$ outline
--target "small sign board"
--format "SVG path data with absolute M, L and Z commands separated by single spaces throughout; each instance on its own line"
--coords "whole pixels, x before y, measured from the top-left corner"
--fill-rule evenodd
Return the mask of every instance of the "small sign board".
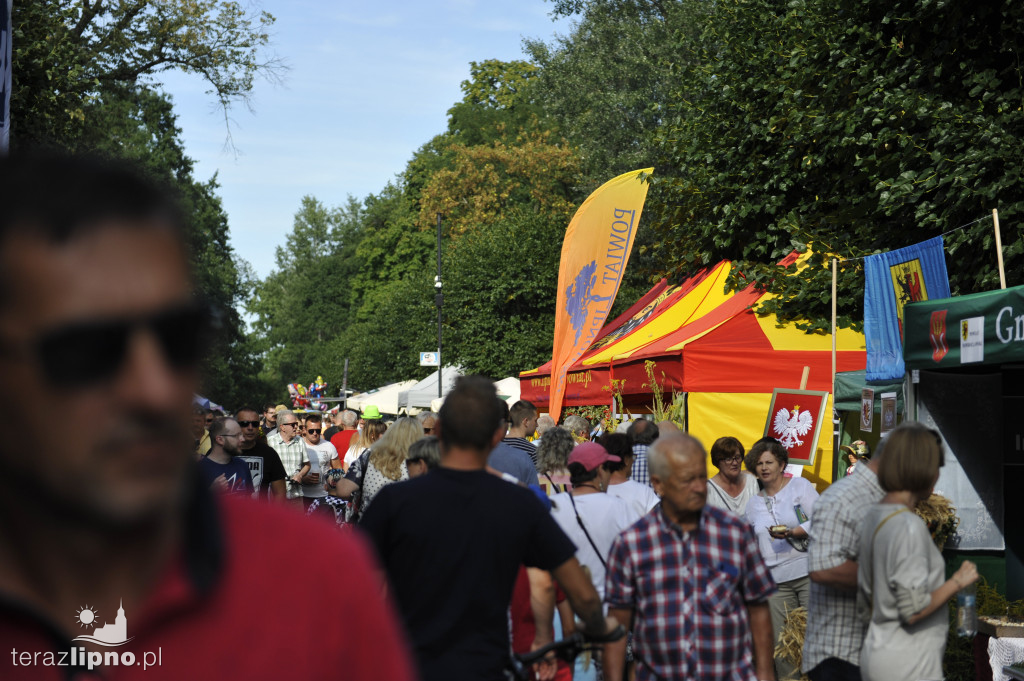
M 790 464 L 813 465 L 815 459 L 820 428 L 825 415 L 825 409 L 829 393 L 825 391 L 789 390 L 775 388 L 764 430 L 764 437 L 772 437 L 780 441 L 787 451 Z
M 420 352 L 420 366 L 439 366 L 440 361 L 438 352 Z
M 897 392 L 881 393 L 881 419 L 880 434 L 884 436 L 894 429 L 897 424 Z
M 864 432 L 872 432 L 873 426 L 874 402 L 874 390 L 870 388 L 862 388 L 861 394 L 860 430 Z

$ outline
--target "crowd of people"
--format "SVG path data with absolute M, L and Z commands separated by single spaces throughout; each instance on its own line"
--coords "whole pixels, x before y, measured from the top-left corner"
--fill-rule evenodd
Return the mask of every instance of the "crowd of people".
M 920 426 L 908 425 L 890 436 L 887 457 L 857 456 L 864 465 L 856 477 L 853 470 L 822 499 L 809 481 L 788 471 L 788 450 L 775 438 L 759 439 L 747 451 L 736 437 L 722 436 L 707 453 L 717 473 L 708 479 L 703 447 L 670 422 L 626 421 L 613 432 L 602 432 L 577 414 L 556 425 L 525 400 L 509 406 L 494 397 L 499 436 L 479 448 L 487 453 L 485 471 L 509 484 L 532 489 L 574 550 L 573 555 L 607 613 L 635 631 L 628 653 L 609 643 L 607 653 L 546 670 L 542 678 L 617 679 L 633 665 L 639 678 L 719 678 L 725 669 L 746 669 L 759 678 L 886 679 L 893 669 L 907 669 L 908 678 L 933 678 L 944 640 L 937 605 L 975 578 L 971 567 L 965 567 L 948 584 L 935 583 L 944 565 L 924 526 L 911 515 L 892 519 L 892 526 L 864 546 L 862 525 L 879 526 L 929 494 L 941 462 L 941 445 Z M 216 419 L 196 408 L 196 449 L 208 483 L 217 491 L 285 499 L 273 486 L 283 479 L 295 490 L 287 495 L 311 514 L 321 509 L 342 528 L 363 524 L 364 512 L 387 485 L 425 475 L 442 466 L 442 417 L 429 411 L 385 423 L 375 406 L 362 413 L 341 409 L 332 415 L 333 426 L 322 434 L 320 413 L 298 415 L 281 405 L 267 405 L 258 424 L 253 409 L 240 409 L 233 418 Z M 380 551 L 428 678 L 449 676 L 474 649 L 449 643 L 468 632 L 454 625 L 446 636 L 435 611 L 453 612 L 439 603 L 424 603 L 420 592 L 433 574 L 458 575 L 466 566 L 456 547 L 443 548 L 435 536 L 428 544 L 394 547 L 394 523 L 408 531 L 403 509 L 387 511 L 386 521 L 371 512 L 367 523 Z M 513 650 L 522 653 L 555 635 L 575 629 L 573 610 L 565 595 L 525 567 L 509 584 L 528 595 L 519 601 L 491 585 L 485 595 L 511 610 Z M 774 652 L 790 611 L 807 609 L 809 620 L 803 670 Z M 246 461 L 251 478 L 240 483 L 220 458 L 224 451 Z M 682 530 L 683 556 L 650 561 L 649 552 L 677 544 Z M 428 523 L 442 523 L 441 509 L 423 499 L 421 512 Z M 913 479 L 907 479 L 907 458 L 929 462 Z M 529 606 L 546 595 L 550 602 L 538 622 Z M 418 554 L 441 551 L 461 558 L 452 564 Z M 912 644 L 931 653 L 913 660 L 899 649 Z M 886 463 L 899 467 L 884 484 L 877 476 Z M 532 634 L 516 643 L 515 628 L 525 621 Z M 305 443 L 305 456 L 296 456 L 290 448 L 294 439 Z M 501 655 L 495 652 L 494 668 L 480 674 L 499 674 Z M 931 641 L 916 624 L 928 617 Z M 414 629 L 430 628 L 422 643 Z M 886 654 L 899 656 L 900 666 L 886 660 Z M 494 612 L 494 631 L 500 631 L 498 611 Z M 693 570 L 690 584 L 678 576 Z M 715 540 L 706 548 L 701 535 Z M 414 553 L 423 564 L 414 570 Z
M 0 159 L 0 183 L 13 192 L 0 224 L 0 399 L 62 404 L 68 436 L 50 454 L 45 469 L 12 438 L 0 447 L 0 638 L 14 648 L 2 678 L 60 678 L 67 674 L 45 661 L 82 649 L 81 667 L 124 659 L 76 636 L 94 613 L 131 612 L 129 646 L 160 661 L 156 669 L 121 667 L 120 678 L 358 678 L 496 681 L 505 677 L 511 652 L 525 652 L 579 630 L 603 647 L 575 669 L 546 656 L 532 670 L 537 678 L 772 680 L 803 672 L 813 679 L 941 679 L 947 600 L 979 577 L 969 561 L 946 580 L 941 554 L 912 508 L 931 493 L 944 459 L 938 434 L 914 422 L 895 428 L 876 453 L 822 493 L 790 470 L 783 444 L 766 437 L 749 447 L 725 433 L 709 449 L 673 424 L 639 418 L 605 433 L 577 414 L 558 425 L 524 400 L 508 406 L 483 376 L 460 377 L 439 410 L 385 422 L 377 409 L 341 410 L 329 418 L 272 405 L 217 415 L 193 404 L 209 316 L 193 298 L 182 226 L 168 197 L 132 172 L 109 164 L 58 156 Z M 774 652 L 787 610 L 806 606 L 808 624 L 800 671 Z M 45 432 L 43 416 L 10 403 L 6 413 L 24 413 L 28 432 Z M 708 479 L 708 457 L 719 472 Z

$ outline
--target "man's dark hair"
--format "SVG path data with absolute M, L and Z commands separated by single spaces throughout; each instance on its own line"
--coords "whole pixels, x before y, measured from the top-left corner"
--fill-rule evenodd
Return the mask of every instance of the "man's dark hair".
M 453 446 L 484 450 L 490 446 L 491 439 L 504 415 L 492 381 L 483 376 L 460 376 L 440 409 L 441 433 L 441 440 L 445 448 Z
M 210 426 L 208 430 L 211 443 L 213 442 L 216 437 L 222 435 L 226 429 L 227 422 L 234 419 L 223 418 L 215 420 Z
M 510 409 L 510 415 L 509 419 L 511 426 L 516 427 L 520 426 L 522 421 L 534 415 L 537 411 L 534 405 L 528 401 L 523 400 L 519 400 L 512 405 Z
M 267 413 L 266 412 L 274 409 L 276 414 L 276 404 L 272 403 L 268 403 L 264 405 L 263 409 L 263 413 Z
M 0 185 L 3 189 L 3 208 L 0 212 L 0 250 L 6 247 L 6 242 L 13 233 L 31 234 L 57 244 L 64 244 L 75 235 L 101 227 L 113 220 L 128 226 L 151 226 L 157 221 L 181 237 L 183 233 L 181 215 L 176 203 L 166 190 L 143 176 L 139 168 L 122 161 L 114 161 L 85 156 L 75 156 L 47 151 L 27 151 L 0 157 Z M 0 302 L 6 294 L 5 289 L 10 285 L 0 280 Z
M 257 417 L 261 415 L 261 412 L 259 412 L 254 408 L 249 406 L 245 406 L 238 409 L 234 412 L 234 418 L 237 420 L 240 414 L 244 412 L 251 412 L 257 415 Z
M 305 416 L 304 422 L 307 424 L 311 422 L 316 423 L 323 423 L 322 416 L 318 413 L 312 413 Z
M 626 467 L 627 458 L 633 457 L 632 444 L 629 436 L 621 433 L 605 433 L 597 440 L 606 450 L 610 455 L 617 456 L 621 459 L 619 462 L 607 461 L 602 464 L 605 469 L 612 473 L 622 470 Z
M 631 439 L 634 444 L 648 445 L 652 444 L 659 434 L 657 425 L 645 419 L 636 419 L 628 428 L 626 433 Z
M 26 152 L 0 158 L 0 184 L 4 189 L 4 210 L 0 212 L 0 242 L 14 229 L 27 230 L 59 243 L 67 240 L 77 233 L 94 228 L 102 221 L 119 218 L 132 221 L 161 219 L 179 230 L 182 223 L 177 205 L 166 190 L 146 178 L 138 168 L 125 162 L 86 156 L 73 156 L 51 152 Z

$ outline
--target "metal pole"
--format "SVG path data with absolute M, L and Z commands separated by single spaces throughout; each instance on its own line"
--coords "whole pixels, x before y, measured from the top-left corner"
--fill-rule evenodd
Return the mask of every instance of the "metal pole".
M 349 363 L 349 359 L 347 357 L 344 361 L 343 379 L 342 392 L 342 409 L 343 411 L 347 409 L 347 387 Z
M 438 337 L 438 398 L 442 398 L 442 381 L 443 377 L 442 370 L 443 364 L 441 352 L 442 348 L 442 307 L 443 303 L 442 284 L 441 276 L 442 272 L 442 217 L 440 213 L 437 214 L 437 275 L 435 281 L 435 289 L 436 291 L 435 302 L 437 309 Z

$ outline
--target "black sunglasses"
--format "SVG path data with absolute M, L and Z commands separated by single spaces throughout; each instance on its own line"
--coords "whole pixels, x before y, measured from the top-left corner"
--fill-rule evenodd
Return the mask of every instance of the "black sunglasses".
M 259 420 L 248 420 L 244 421 L 240 420 L 236 422 L 243 428 L 248 427 L 259 427 Z
M 306 428 L 306 433 L 313 434 L 317 434 L 321 433 L 321 429 L 314 429 Z
M 209 308 L 202 305 L 190 304 L 164 309 L 149 316 L 101 319 L 70 324 L 47 332 L 26 345 L 37 357 L 48 382 L 64 388 L 84 387 L 109 380 L 115 376 L 123 364 L 131 337 L 141 327 L 148 329 L 156 337 L 168 363 L 177 370 L 197 366 L 205 348 L 212 320 Z

